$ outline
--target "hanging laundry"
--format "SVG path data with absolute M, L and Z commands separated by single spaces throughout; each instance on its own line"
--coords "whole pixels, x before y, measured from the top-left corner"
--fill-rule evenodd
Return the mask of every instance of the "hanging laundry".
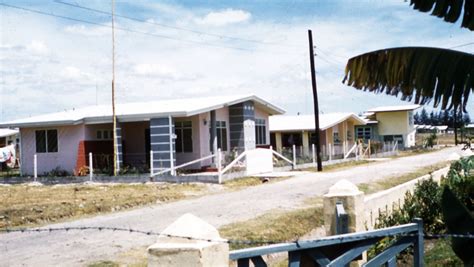
M 9 145 L 0 149 L 0 163 L 6 163 L 8 167 L 12 168 L 15 166 L 16 158 L 15 145 Z

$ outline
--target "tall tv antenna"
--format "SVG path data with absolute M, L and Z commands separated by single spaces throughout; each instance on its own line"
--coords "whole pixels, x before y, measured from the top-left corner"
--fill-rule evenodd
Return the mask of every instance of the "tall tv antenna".
M 113 154 L 114 172 L 114 176 L 117 176 L 118 166 L 118 161 L 117 159 L 118 155 L 117 150 L 118 146 L 117 141 L 117 124 L 115 110 L 115 35 L 114 20 L 115 0 L 112 0 L 112 19 L 111 17 L 112 23 L 112 108 L 113 130 Z

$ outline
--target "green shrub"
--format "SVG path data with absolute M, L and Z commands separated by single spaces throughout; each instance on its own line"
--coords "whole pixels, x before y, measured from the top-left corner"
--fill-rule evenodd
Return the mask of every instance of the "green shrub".
M 382 228 L 409 223 L 415 218 L 421 218 L 423 221 L 425 233 L 436 234 L 442 234 L 447 232 L 447 228 L 443 219 L 441 205 L 443 189 L 445 185 L 449 187 L 454 194 L 467 208 L 470 212 L 474 212 L 474 155 L 452 163 L 448 172 L 446 178 L 442 179 L 441 186 L 431 179 L 425 180 L 418 182 L 413 193 L 407 192 L 405 196 L 405 201 L 402 207 L 389 214 L 382 213 L 377 219 L 375 228 Z M 369 250 L 369 257 L 372 257 L 386 248 L 393 239 L 387 238 L 377 244 L 373 249 Z M 409 250 L 399 256 L 399 260 L 403 261 L 407 260 L 406 255 L 411 253 Z

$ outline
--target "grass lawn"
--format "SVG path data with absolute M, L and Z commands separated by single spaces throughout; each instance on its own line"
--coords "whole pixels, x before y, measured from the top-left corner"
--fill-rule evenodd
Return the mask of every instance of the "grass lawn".
M 22 185 L 0 186 L 0 228 L 13 227 L 30 227 L 94 214 L 111 212 L 145 205 L 179 200 L 188 197 L 203 195 L 208 191 L 206 185 L 196 184 L 168 184 L 158 183 L 156 184 L 127 184 L 89 185 L 85 184 L 73 185 L 39 186 Z
M 16 177 L 20 175 L 20 173 L 19 169 L 9 169 L 7 170 L 0 170 L 0 178 Z
M 440 239 L 438 240 L 425 240 L 425 256 L 424 260 L 426 266 L 463 266 L 462 262 L 454 253 L 451 248 L 450 241 L 445 239 Z
M 369 194 L 388 189 L 398 185 L 409 181 L 422 176 L 433 172 L 447 166 L 449 162 L 445 161 L 447 162 L 442 162 L 432 165 L 420 168 L 415 171 L 408 173 L 404 175 L 390 177 L 370 183 L 362 183 L 357 185 L 359 189 L 365 193 L 365 194 Z

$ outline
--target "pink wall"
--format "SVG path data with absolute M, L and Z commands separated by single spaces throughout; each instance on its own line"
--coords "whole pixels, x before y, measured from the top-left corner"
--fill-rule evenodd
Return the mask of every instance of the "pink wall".
M 97 137 L 97 131 L 100 130 L 104 130 L 113 131 L 113 124 L 109 123 L 110 124 L 89 124 L 85 126 L 85 131 L 84 129 L 85 135 L 85 140 L 98 140 Z M 112 140 L 111 136 L 109 139 Z
M 38 175 L 48 172 L 58 167 L 71 173 L 73 173 L 77 159 L 78 147 L 79 141 L 84 140 L 85 134 L 84 125 L 77 125 L 73 126 L 50 127 L 46 128 L 24 128 L 20 129 L 21 133 L 21 140 L 22 158 L 21 167 L 23 175 L 33 175 L 34 169 L 33 165 L 34 155 L 36 153 L 36 149 L 35 130 L 58 129 L 58 152 L 54 153 L 37 153 Z

